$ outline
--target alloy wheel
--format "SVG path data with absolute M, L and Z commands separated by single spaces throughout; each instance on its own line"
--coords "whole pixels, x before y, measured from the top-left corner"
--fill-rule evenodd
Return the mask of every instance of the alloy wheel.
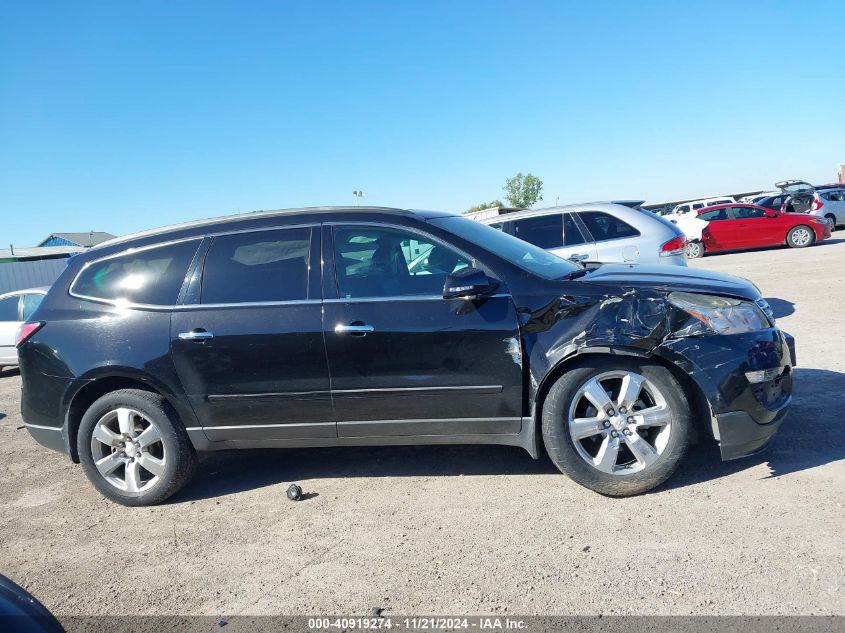
M 137 410 L 126 408 L 117 408 L 105 414 L 95 425 L 91 441 L 91 449 L 95 467 L 107 482 L 119 490 L 132 493 L 141 492 L 153 487 L 165 473 L 167 455 L 159 427 Z
M 703 246 L 698 242 L 688 242 L 686 246 L 686 255 L 688 259 L 692 259 L 700 257 L 703 253 Z
M 804 246 L 810 243 L 812 237 L 809 230 L 804 228 L 797 228 L 792 234 L 792 240 L 795 245 L 800 246 Z
M 612 371 L 603 373 L 588 380 L 577 391 L 569 409 L 568 430 L 579 456 L 592 467 L 610 475 L 623 476 L 639 472 L 657 462 L 667 446 L 671 432 L 673 417 L 672 412 L 663 395 L 654 384 L 638 373 L 627 371 Z

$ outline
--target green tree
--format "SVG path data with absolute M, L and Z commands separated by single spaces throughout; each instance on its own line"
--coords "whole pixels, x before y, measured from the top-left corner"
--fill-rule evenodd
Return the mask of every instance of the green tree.
M 466 213 L 470 213 L 478 211 L 485 209 L 496 207 L 500 207 L 504 206 L 502 202 L 498 200 L 493 201 L 484 203 L 481 203 L 471 207 L 464 212 Z
M 529 173 L 524 175 L 520 172 L 513 177 L 507 180 L 503 189 L 506 193 L 506 198 L 512 207 L 523 208 L 529 208 L 537 202 L 543 199 L 541 194 L 543 183 L 540 179 Z

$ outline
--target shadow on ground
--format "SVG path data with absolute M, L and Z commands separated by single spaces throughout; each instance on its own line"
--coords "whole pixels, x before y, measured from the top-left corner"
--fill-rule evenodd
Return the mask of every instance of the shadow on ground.
M 740 253 L 747 253 L 780 249 L 789 249 L 791 248 L 785 244 L 780 245 L 750 248 L 737 250 L 713 252 L 714 253 L 707 252 L 705 257 L 709 258 L 735 254 Z M 816 243 L 810 246 L 810 248 L 816 248 L 836 244 L 845 243 L 845 236 L 841 237 L 832 237 Z M 840 234 L 843 232 L 840 228 Z
M 775 318 L 778 319 L 792 315 L 795 311 L 795 305 L 793 302 L 779 298 L 767 298 L 764 299 L 771 306 Z
M 547 456 L 535 461 L 521 449 L 512 447 L 472 445 L 462 446 L 350 447 L 212 452 L 201 462 L 193 482 L 171 500 L 176 503 L 225 495 L 282 483 L 328 478 L 351 477 L 397 477 L 420 476 L 453 477 L 464 475 L 560 475 Z M 654 492 L 691 485 L 729 475 L 766 462 L 771 478 L 812 468 L 845 458 L 845 433 L 830 434 L 830 411 L 835 410 L 845 382 L 845 374 L 826 370 L 796 368 L 794 399 L 791 412 L 770 446 L 761 454 L 729 462 L 721 462 L 717 445 L 706 441 L 692 448 L 679 472 Z M 836 419 L 835 423 L 845 427 L 845 422 Z
M 16 376 L 20 374 L 20 371 L 18 367 L 6 367 L 0 370 L 0 378 L 3 378 L 12 376 Z

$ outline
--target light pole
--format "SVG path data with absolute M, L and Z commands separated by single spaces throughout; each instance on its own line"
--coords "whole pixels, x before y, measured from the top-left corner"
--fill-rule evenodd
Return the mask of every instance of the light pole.
M 358 206 L 360 199 L 365 195 L 364 191 L 356 190 L 352 192 L 356 199 L 355 205 Z

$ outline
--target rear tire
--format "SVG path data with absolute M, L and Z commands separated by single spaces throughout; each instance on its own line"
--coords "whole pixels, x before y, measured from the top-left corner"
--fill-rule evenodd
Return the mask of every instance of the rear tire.
M 704 247 L 702 242 L 697 240 L 688 242 L 685 248 L 685 252 L 687 259 L 694 259 L 702 257 L 704 254 Z
M 191 479 L 197 461 L 196 454 L 185 429 L 175 412 L 166 400 L 158 394 L 136 389 L 123 389 L 105 395 L 93 403 L 83 416 L 77 438 L 77 449 L 85 474 L 97 490 L 110 500 L 125 506 L 146 506 L 160 503 L 172 495 Z
M 787 235 L 786 240 L 787 245 L 793 248 L 804 248 L 813 244 L 815 240 L 815 234 L 811 228 L 805 225 L 798 225 L 790 230 Z
M 548 454 L 559 470 L 584 487 L 608 496 L 628 496 L 643 493 L 661 484 L 672 475 L 685 455 L 693 425 L 693 417 L 687 394 L 679 383 L 665 367 L 651 361 L 593 356 L 584 359 L 561 376 L 551 388 L 544 403 L 542 417 L 542 434 Z
M 831 215 L 826 215 L 825 217 L 827 218 L 831 225 L 831 232 L 835 231 L 836 229 L 836 221 L 835 216 Z

